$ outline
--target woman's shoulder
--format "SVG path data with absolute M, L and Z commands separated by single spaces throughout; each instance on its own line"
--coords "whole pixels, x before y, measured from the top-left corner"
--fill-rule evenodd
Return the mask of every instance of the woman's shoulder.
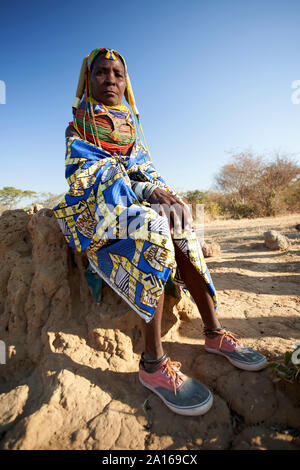
M 68 137 L 77 136 L 75 137 L 80 137 L 78 133 L 75 129 L 73 125 L 70 122 L 65 131 L 65 135 L 66 139 Z

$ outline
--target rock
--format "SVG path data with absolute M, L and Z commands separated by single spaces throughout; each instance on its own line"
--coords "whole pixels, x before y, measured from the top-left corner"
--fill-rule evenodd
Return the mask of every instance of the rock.
M 269 249 L 274 250 L 279 250 L 283 251 L 287 250 L 290 246 L 290 242 L 288 238 L 285 236 L 274 230 L 272 230 L 264 233 L 265 244 Z
M 43 207 L 31 217 L 23 210 L 5 211 L 0 218 L 0 287 L 3 294 L 0 298 L 0 336 L 8 352 L 5 365 L 0 365 L 0 432 L 0 449 L 73 449 L 144 448 L 147 434 L 144 427 L 147 423 L 142 405 L 144 391 L 137 379 L 138 364 L 143 345 L 141 319 L 110 287 L 104 284 L 101 303 L 95 302 L 89 290 L 84 274 L 87 261 L 84 254 L 73 252 L 67 245 L 52 211 Z M 166 335 L 181 320 L 176 305 L 181 301 L 181 308 L 187 316 L 189 309 L 184 307 L 184 299 L 176 299 L 166 295 L 162 332 Z M 109 435 L 106 429 L 114 429 Z
M 298 224 L 294 227 L 299 231 L 300 231 L 300 224 Z
M 217 380 L 217 388 L 222 397 L 229 403 L 231 408 L 237 413 L 243 417 L 246 424 L 256 424 L 269 419 L 277 408 L 277 403 L 273 385 L 270 379 L 263 374 L 254 374 L 250 372 L 233 370 L 231 373 L 220 376 Z M 237 374 L 239 374 L 239 380 L 237 380 Z
M 28 397 L 29 392 L 29 388 L 26 384 L 22 386 L 18 386 L 7 393 L 0 394 L 0 418 L 1 416 L 0 432 L 2 432 L 9 428 L 9 424 L 14 422 L 18 416 L 22 414 L 25 405 Z
M 40 211 L 44 206 L 40 204 L 36 204 L 32 206 L 27 210 L 26 209 L 27 214 L 31 217 L 36 213 Z
M 240 416 L 246 425 L 255 425 L 262 422 L 269 423 L 273 422 L 296 428 L 300 426 L 300 384 L 292 384 L 281 381 L 275 384 L 271 372 L 268 368 L 257 373 L 253 373 L 239 370 L 232 366 L 225 358 L 204 354 L 200 354 L 194 361 L 192 370 L 193 376 L 205 384 L 211 389 L 215 390 L 218 395 L 223 398 L 231 409 Z
M 33 212 L 36 213 L 40 210 L 43 209 L 43 205 L 39 204 L 35 204 L 33 207 Z
M 119 449 L 138 450 L 143 448 L 147 433 L 145 426 L 146 424 L 146 419 L 137 421 L 130 407 L 122 405 L 117 401 L 112 401 L 103 413 L 93 419 L 88 425 L 89 436 L 86 448 L 96 450 Z
M 271 428 L 260 426 L 254 426 L 245 429 L 236 437 L 233 443 L 232 450 L 299 450 L 299 447 L 293 437 L 287 433 L 281 432 Z
M 205 242 L 203 242 L 202 247 L 202 251 L 205 258 L 219 256 L 221 252 L 220 245 L 216 242 L 209 243 Z
M 151 429 L 151 440 L 149 443 L 149 450 L 162 449 L 188 449 L 192 446 L 204 450 L 220 450 L 228 448 L 233 436 L 233 432 L 229 408 L 224 400 L 215 395 L 213 405 L 209 412 L 202 416 L 198 417 L 185 417 L 175 414 L 166 407 L 158 397 L 152 394 L 147 394 L 147 413 L 148 419 Z
M 294 428 L 300 428 L 300 383 L 290 383 L 286 381 L 280 381 L 276 387 L 276 391 L 277 409 L 273 416 L 274 421 L 285 425 Z

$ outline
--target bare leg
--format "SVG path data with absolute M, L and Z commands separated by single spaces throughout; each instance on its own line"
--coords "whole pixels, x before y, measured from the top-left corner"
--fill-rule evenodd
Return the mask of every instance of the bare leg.
M 153 319 L 148 323 L 142 320 L 142 325 L 143 331 L 145 348 L 144 349 L 144 355 L 145 359 L 160 359 L 164 354 L 164 353 L 161 341 L 161 323 L 163 310 L 164 298 L 164 291 L 159 300 Z
M 175 249 L 175 256 L 182 278 L 196 303 L 197 306 L 205 327 L 211 329 L 220 328 L 221 326 L 216 314 L 213 301 L 208 291 L 206 283 L 193 265 L 180 249 L 174 243 Z M 145 359 L 160 359 L 164 353 L 161 341 L 161 323 L 163 310 L 164 296 L 164 292 L 160 297 L 159 302 L 152 321 L 148 323 L 142 322 L 143 327 L 144 341 L 145 345 L 144 354 Z
M 181 276 L 187 288 L 191 294 L 197 306 L 205 327 L 210 329 L 219 328 L 221 327 L 219 320 L 217 318 L 213 301 L 206 284 L 202 277 L 184 253 L 180 249 L 174 242 L 175 252 L 175 258 L 180 271 Z

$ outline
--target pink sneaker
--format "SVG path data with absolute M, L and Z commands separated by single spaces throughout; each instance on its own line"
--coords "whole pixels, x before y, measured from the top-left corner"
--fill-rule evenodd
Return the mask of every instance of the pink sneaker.
M 196 380 L 185 375 L 180 371 L 181 364 L 178 362 L 171 362 L 170 358 L 166 357 L 154 372 L 147 372 L 144 366 L 143 355 L 140 362 L 139 375 L 139 380 L 143 385 L 158 395 L 166 405 L 170 409 L 177 414 L 191 416 L 201 415 L 207 412 L 212 407 L 213 399 L 211 392 L 202 384 Z
M 205 349 L 207 352 L 221 355 L 227 358 L 232 364 L 241 369 L 251 371 L 257 371 L 263 369 L 268 365 L 265 356 L 242 344 L 238 340 L 231 332 L 223 329 L 213 331 L 218 335 L 212 338 L 205 336 Z

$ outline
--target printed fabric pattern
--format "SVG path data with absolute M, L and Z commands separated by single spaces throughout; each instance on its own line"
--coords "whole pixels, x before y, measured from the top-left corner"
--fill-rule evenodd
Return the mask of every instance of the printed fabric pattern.
M 139 202 L 131 186 L 133 182 L 148 181 L 174 194 L 154 167 L 149 154 L 140 142 L 135 144 L 129 157 L 110 153 L 89 142 L 83 140 L 78 137 L 68 137 L 66 141 L 65 174 L 70 189 L 53 211 L 69 246 L 80 252 L 85 251 L 92 268 L 113 289 L 148 323 L 153 318 L 158 302 L 169 276 L 186 294 L 190 295 L 180 276 L 175 259 L 174 242 L 185 253 L 205 281 L 216 310 L 218 305 L 216 292 L 194 229 L 171 235 L 167 218 L 160 216 L 147 202 L 143 203 Z

